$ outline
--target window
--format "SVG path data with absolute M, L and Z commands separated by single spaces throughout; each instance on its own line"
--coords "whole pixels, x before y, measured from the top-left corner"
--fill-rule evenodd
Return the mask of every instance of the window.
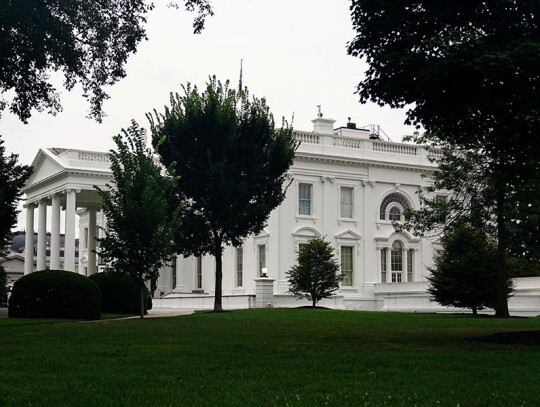
M 402 282 L 403 262 L 403 244 L 399 241 L 395 241 L 392 245 L 391 252 L 391 282 Z
M 172 290 L 173 288 L 173 291 L 177 284 L 177 258 L 175 255 L 172 260 L 171 267 L 171 278 Z
M 381 251 L 381 282 L 386 284 L 387 280 L 387 261 L 388 249 L 386 248 L 382 248 Z
M 401 209 L 397 206 L 392 206 L 389 211 L 389 220 L 398 222 L 401 221 Z
M 243 285 L 243 247 L 237 247 L 236 250 L 236 286 L 238 287 L 242 287 Z
M 202 256 L 198 256 L 196 259 L 196 288 L 200 290 L 201 288 L 202 290 Z
M 266 244 L 262 244 L 257 246 L 258 273 L 256 274 L 260 277 L 262 277 L 262 269 L 267 267 L 266 266 Z
M 300 183 L 299 187 L 298 215 L 307 215 L 309 216 L 312 215 L 312 184 Z
M 398 193 L 391 193 L 385 197 L 382 201 L 380 208 L 380 220 L 401 221 L 403 211 L 409 209 L 410 207 L 409 203 L 403 195 Z
M 340 187 L 340 217 L 345 218 L 353 218 L 353 193 L 354 189 L 351 187 Z
M 441 194 L 437 194 L 435 198 L 435 202 L 442 204 L 446 204 L 448 201 L 448 196 L 446 195 Z
M 414 251 L 413 249 L 409 249 L 408 251 L 407 249 L 407 279 L 408 283 L 413 281 L 413 276 L 414 256 Z
M 353 286 L 353 252 L 354 246 L 341 246 L 341 272 L 342 280 L 341 282 L 342 286 Z

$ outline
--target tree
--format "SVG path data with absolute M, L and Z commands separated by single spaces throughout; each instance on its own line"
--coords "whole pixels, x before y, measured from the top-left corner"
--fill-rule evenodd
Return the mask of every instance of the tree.
M 505 284 L 507 279 L 506 258 L 509 247 L 508 232 L 516 202 L 539 204 L 538 188 L 526 198 L 514 186 L 535 184 L 534 171 L 540 161 L 540 152 L 536 147 L 540 130 L 540 4 L 535 0 L 512 1 L 502 0 L 475 0 L 445 3 L 428 1 L 354 0 L 351 6 L 353 24 L 357 34 L 347 47 L 350 55 L 366 58 L 369 65 L 365 79 L 357 86 L 361 102 L 369 100 L 394 107 L 408 107 L 407 123 L 425 127 L 426 138 L 445 148 L 459 147 L 476 153 L 485 158 L 483 175 L 489 176 L 494 219 L 484 226 L 494 226 L 497 239 L 498 298 L 496 312 L 497 316 L 509 316 Z
M 17 164 L 18 155 L 12 154 L 6 157 L 4 143 L 0 136 L 0 256 L 5 256 L 8 252 L 8 246 L 11 242 L 11 230 L 16 224 L 19 211 L 17 207 L 22 194 L 22 189 L 32 172 L 32 167 Z
M 115 0 L 105 1 L 83 0 L 9 0 L 0 2 L 0 93 L 14 91 L 13 100 L 0 99 L 0 112 L 7 107 L 23 121 L 27 122 L 33 109 L 40 111 L 47 110 L 54 115 L 61 110 L 59 94 L 49 79 L 51 72 L 63 72 L 65 89 L 70 90 L 79 82 L 82 86 L 84 96 L 90 103 L 90 117 L 100 121 L 103 116 L 102 104 L 109 97 L 103 88 L 115 83 L 126 75 L 124 67 L 129 56 L 134 53 L 141 40 L 146 39 L 145 27 L 146 17 L 154 5 L 144 0 Z M 183 0 L 188 11 L 199 10 L 193 26 L 196 34 L 203 29 L 205 17 L 214 14 L 208 0 Z
M 282 202 L 285 196 L 284 182 L 286 178 L 286 172 L 292 163 L 296 146 L 291 128 L 275 129 L 274 120 L 264 99 L 250 98 L 247 89 L 237 91 L 229 88 L 229 82 L 222 84 L 213 76 L 203 92 L 188 84 L 184 89 L 184 95 L 171 95 L 171 106 L 166 108 L 164 114 L 149 115 L 154 145 L 164 165 L 173 167 L 177 176 L 176 191 L 184 205 L 181 228 L 176 235 L 177 248 L 185 255 L 211 254 L 216 258 L 214 311 L 222 311 L 222 253 L 225 245 L 240 246 L 243 238 L 260 232 L 265 225 L 270 212 Z
M 496 287 L 497 272 L 496 259 L 497 245 L 484 231 L 462 223 L 450 231 L 442 238 L 443 251 L 435 257 L 435 267 L 429 269 L 432 275 L 427 278 L 430 284 L 428 291 L 433 297 L 435 301 L 444 306 L 467 308 L 471 309 L 473 314 L 477 315 L 478 310 L 495 307 L 497 294 Z M 509 278 L 506 283 L 507 291 L 509 297 L 513 287 Z
M 171 258 L 174 252 L 173 236 L 179 225 L 179 208 L 171 209 L 168 203 L 170 199 L 175 178 L 162 174 L 162 168 L 155 163 L 151 151 L 145 147 L 146 133 L 134 120 L 129 128 L 113 138 L 118 151 L 110 150 L 111 169 L 114 180 L 108 185 L 108 192 L 96 187 L 102 199 L 102 208 L 107 220 L 108 228 L 103 230 L 105 236 L 99 239 L 99 253 L 110 266 L 113 271 L 128 274 L 136 279 L 140 287 L 140 317 L 143 318 L 145 310 L 144 285 L 145 281 L 158 278 L 160 268 Z
M 7 275 L 5 269 L 0 264 L 0 306 L 5 306 L 7 303 L 7 296 L 8 292 L 7 281 Z
M 298 257 L 298 264 L 293 266 L 287 273 L 287 278 L 290 286 L 288 292 L 301 298 L 305 298 L 312 302 L 313 308 L 321 299 L 330 297 L 332 293 L 339 289 L 339 283 L 341 279 L 339 272 L 340 267 L 333 253 L 333 249 L 330 243 L 321 238 L 314 238 L 309 240 L 307 244 L 300 246 Z

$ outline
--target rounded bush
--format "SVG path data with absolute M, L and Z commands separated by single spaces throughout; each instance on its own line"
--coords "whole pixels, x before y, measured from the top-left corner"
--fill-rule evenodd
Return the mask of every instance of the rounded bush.
M 87 277 L 73 272 L 58 270 L 46 270 L 32 273 L 22 277 L 16 281 L 13 287 L 8 308 L 9 317 L 30 318 L 59 318 L 93 320 L 99 319 L 101 314 L 101 295 L 98 285 Z
M 101 292 L 102 310 L 104 312 L 116 313 L 139 314 L 140 310 L 139 300 L 140 294 L 140 288 L 136 279 L 129 275 L 112 271 L 93 274 L 89 277 L 99 286 Z M 149 292 L 145 285 L 145 312 L 152 308 L 152 300 Z

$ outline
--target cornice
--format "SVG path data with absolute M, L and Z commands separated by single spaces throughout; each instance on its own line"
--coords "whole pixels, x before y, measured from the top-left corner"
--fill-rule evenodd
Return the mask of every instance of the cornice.
M 400 163 L 366 159 L 325 155 L 309 153 L 297 153 L 295 159 L 311 161 L 325 162 L 335 164 L 342 164 L 358 166 L 374 167 L 405 170 L 419 172 L 434 172 L 437 168 L 434 166 L 418 164 Z
M 71 176 L 77 176 L 85 178 L 93 178 L 112 179 L 112 172 L 86 170 L 76 169 L 78 170 L 69 169 L 65 169 L 52 175 L 37 182 L 27 186 L 23 188 L 22 192 L 27 194 L 31 192 L 35 191 L 47 185 L 58 181 L 67 179 Z

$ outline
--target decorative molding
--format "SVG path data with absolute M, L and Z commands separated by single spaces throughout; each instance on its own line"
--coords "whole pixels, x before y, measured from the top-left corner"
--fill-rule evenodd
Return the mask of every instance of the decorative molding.
M 106 163 L 110 163 L 109 153 L 92 152 L 84 151 L 79 151 L 78 154 L 78 160 L 85 161 L 95 162 Z
M 323 182 L 327 181 L 330 182 L 332 184 L 336 183 L 335 182 L 335 177 L 324 176 L 320 176 L 321 182 L 325 183 Z

